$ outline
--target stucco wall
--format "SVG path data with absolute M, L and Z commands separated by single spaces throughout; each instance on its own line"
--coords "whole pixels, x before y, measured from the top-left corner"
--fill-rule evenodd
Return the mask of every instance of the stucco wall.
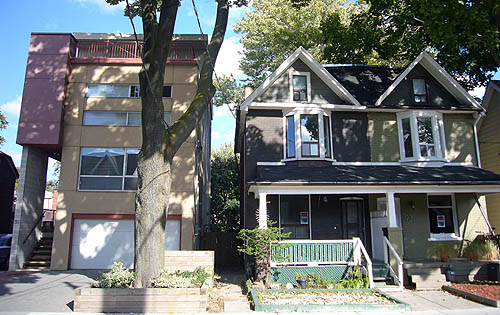
M 68 85 L 68 94 L 66 102 L 64 144 L 62 153 L 60 182 L 51 269 L 60 270 L 67 269 L 69 265 L 71 218 L 73 213 L 84 214 L 134 214 L 135 192 L 85 192 L 77 190 L 81 147 L 102 147 L 141 148 L 141 127 L 130 127 L 82 126 L 84 110 L 127 111 L 141 111 L 141 99 L 121 98 L 86 98 L 86 88 L 88 83 L 138 84 L 139 66 L 114 66 L 74 64 Z M 181 147 L 174 158 L 172 168 L 172 188 L 170 196 L 169 214 L 182 214 L 181 249 L 192 250 L 194 236 L 193 225 L 195 182 L 195 150 L 196 134 L 194 130 L 189 138 Z M 171 111 L 172 122 L 179 118 L 189 105 L 196 91 L 197 69 L 195 65 L 167 65 L 165 72 L 165 84 L 172 85 L 172 99 L 164 99 L 164 111 Z

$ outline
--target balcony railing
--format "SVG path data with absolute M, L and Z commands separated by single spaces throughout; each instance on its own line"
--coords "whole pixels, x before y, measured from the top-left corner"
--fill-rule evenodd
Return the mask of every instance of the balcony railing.
M 76 54 L 77 58 L 141 58 L 143 51 L 143 42 L 127 41 L 111 41 L 107 40 L 103 41 L 79 41 L 77 44 L 77 52 Z M 192 46 L 187 44 L 173 43 L 171 45 L 168 59 L 179 60 L 192 60 L 196 58 L 195 50 Z

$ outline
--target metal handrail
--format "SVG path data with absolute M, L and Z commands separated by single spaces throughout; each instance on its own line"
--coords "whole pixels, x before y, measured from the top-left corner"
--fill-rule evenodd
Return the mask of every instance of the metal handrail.
M 367 270 L 370 288 L 374 288 L 375 286 L 373 278 L 373 265 L 371 260 L 360 238 L 352 238 L 355 242 L 355 248 L 359 246 L 359 248 L 364 256 L 367 263 Z M 359 265 L 362 262 L 358 261 Z M 359 259 L 361 258 L 360 256 Z
M 28 234 L 25 239 L 24 238 L 23 244 L 25 244 L 29 238 L 36 228 L 38 224 L 40 224 L 44 216 L 46 210 L 43 210 L 41 214 L 37 220 Z
M 387 255 L 384 255 L 384 260 L 387 265 L 390 269 L 390 270 L 398 284 L 401 290 L 402 288 L 403 290 L 403 262 L 402 260 L 395 249 L 386 236 L 383 237 L 385 245 L 391 250 L 391 251 L 398 264 L 398 274 L 397 278 L 389 263 Z

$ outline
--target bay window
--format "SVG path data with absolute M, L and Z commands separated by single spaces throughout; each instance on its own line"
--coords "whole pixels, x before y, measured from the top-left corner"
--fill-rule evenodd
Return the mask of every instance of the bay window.
M 328 113 L 321 111 L 293 111 L 286 114 L 284 118 L 285 152 L 285 159 L 322 159 L 326 158 L 330 159 L 332 157 L 331 140 L 331 134 L 330 117 Z
M 442 160 L 446 158 L 445 141 L 442 113 L 430 111 L 408 111 L 410 112 L 398 113 L 398 123 L 401 161 L 438 160 Z

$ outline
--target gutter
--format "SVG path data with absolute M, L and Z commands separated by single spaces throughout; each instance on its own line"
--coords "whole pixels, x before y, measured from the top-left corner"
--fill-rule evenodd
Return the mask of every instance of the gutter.
M 483 111 L 481 112 L 479 112 L 478 116 L 473 126 L 474 138 L 476 151 L 477 165 L 480 169 L 481 167 L 481 163 L 480 154 L 478 137 L 477 126 L 480 121 L 485 115 Z

